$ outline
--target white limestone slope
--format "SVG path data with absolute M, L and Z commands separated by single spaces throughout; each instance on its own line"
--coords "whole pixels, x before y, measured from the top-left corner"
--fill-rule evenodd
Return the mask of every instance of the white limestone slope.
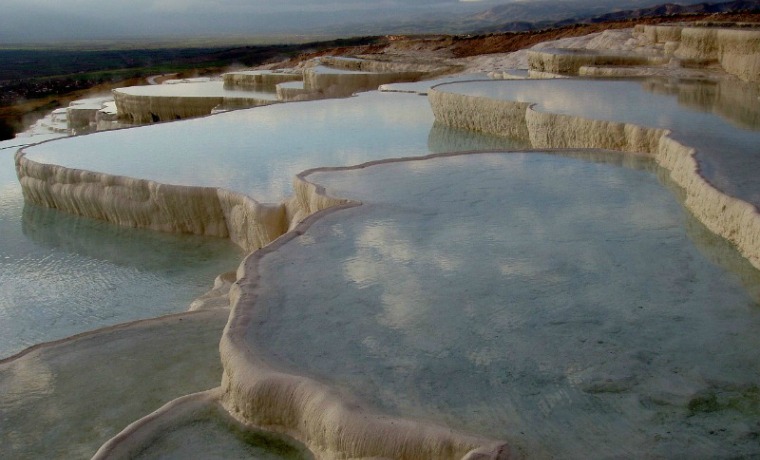
M 636 27 L 636 30 L 652 44 L 662 44 L 670 49 L 675 57 L 686 62 L 694 64 L 707 64 L 716 62 L 728 73 L 736 76 L 743 80 L 756 82 L 760 81 L 760 28 L 739 24 L 732 27 L 718 23 L 697 23 L 696 26 L 666 25 L 654 26 L 645 25 Z
M 531 50 L 528 54 L 528 62 L 531 71 L 546 73 L 577 75 L 582 66 L 642 66 L 663 65 L 669 61 L 666 57 L 653 55 L 652 56 L 627 53 L 595 52 L 588 50 L 560 50 L 548 49 L 546 50 Z
M 540 43 L 528 49 L 512 53 L 479 56 L 463 60 L 468 72 L 488 71 L 496 78 L 507 78 L 509 68 L 530 69 L 536 75 L 564 74 L 569 75 L 620 76 L 655 75 L 683 77 L 709 77 L 733 75 L 744 81 L 760 82 L 760 27 L 742 24 L 710 23 L 696 23 L 692 25 L 639 25 L 631 29 L 614 30 Z

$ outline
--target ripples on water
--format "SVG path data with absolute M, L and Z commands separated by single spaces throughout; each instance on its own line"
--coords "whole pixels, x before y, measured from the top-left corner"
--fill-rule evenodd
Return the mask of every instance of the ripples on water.
M 241 251 L 227 240 L 165 234 L 149 231 L 121 228 L 101 222 L 70 216 L 54 210 L 25 205 L 12 162 L 12 152 L 4 153 L 0 179 L 0 293 L 0 359 L 35 344 L 58 339 L 97 328 L 186 310 L 192 300 L 212 287 L 214 278 L 221 273 L 235 269 L 242 256 Z

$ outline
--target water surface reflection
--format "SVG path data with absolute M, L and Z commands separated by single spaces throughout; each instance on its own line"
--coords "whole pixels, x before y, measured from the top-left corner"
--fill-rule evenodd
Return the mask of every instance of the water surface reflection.
M 264 259 L 258 321 L 248 337 L 279 362 L 358 394 L 386 412 L 441 421 L 454 427 L 513 441 L 537 455 L 583 457 L 592 449 L 602 456 L 665 456 L 676 451 L 712 455 L 756 455 L 756 380 L 760 367 L 753 351 L 759 346 L 760 309 L 756 296 L 760 278 L 738 254 L 698 225 L 659 181 L 667 178 L 649 159 L 606 153 L 616 160 L 599 163 L 554 155 L 513 153 L 466 156 L 384 165 L 346 172 L 318 173 L 309 177 L 337 195 L 360 198 L 365 205 L 334 214 L 314 224 L 307 233 Z M 725 271 L 725 267 L 741 267 L 741 274 Z

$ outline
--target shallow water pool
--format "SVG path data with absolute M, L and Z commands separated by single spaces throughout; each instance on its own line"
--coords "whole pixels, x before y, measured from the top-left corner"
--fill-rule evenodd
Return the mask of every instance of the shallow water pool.
M 674 130 L 672 137 L 684 144 L 697 149 L 696 157 L 702 175 L 719 190 L 760 207 L 760 179 L 756 173 L 760 156 L 760 86 L 730 81 L 719 83 L 660 79 L 656 78 L 632 80 L 567 79 L 553 80 L 524 80 L 454 83 L 436 87 L 441 91 L 506 100 L 537 103 L 536 110 L 553 113 L 579 116 L 584 118 L 631 123 L 644 126 Z
M 434 128 L 434 119 L 426 98 L 418 95 L 371 92 L 348 98 L 281 104 L 220 114 L 209 117 L 97 134 L 42 144 L 27 149 L 29 158 L 36 161 L 175 184 L 220 187 L 241 192 L 263 202 L 279 202 L 291 194 L 293 176 L 312 167 L 352 165 L 375 159 L 424 155 L 458 149 L 471 150 L 487 143 L 495 148 L 509 148 L 514 145 L 525 146 L 522 142 L 441 127 Z
M 509 441 L 532 457 L 570 458 L 668 456 L 674 452 L 697 456 L 758 455 L 759 375 L 760 275 L 725 242 L 715 237 L 683 210 L 666 175 L 649 161 L 610 152 L 573 158 L 539 153 L 483 154 L 387 164 L 356 170 L 312 174 L 309 179 L 326 186 L 331 194 L 363 200 L 363 206 L 335 213 L 316 222 L 307 232 L 263 259 L 254 321 L 248 340 L 289 370 L 313 376 L 359 396 L 384 412 L 429 420 L 456 428 Z
M 210 389 L 218 385 L 222 370 L 218 348 L 219 337 L 227 319 L 227 311 L 219 310 L 179 315 L 169 318 L 102 330 L 60 343 L 42 346 L 14 359 L 0 362 L 0 440 L 0 457 L 11 459 L 70 458 L 90 458 L 100 446 L 133 422 L 180 396 Z
M 92 220 L 79 218 L 56 211 L 25 204 L 15 171 L 12 150 L 4 151 L 0 168 L 0 312 L 0 359 L 35 344 L 58 339 L 89 330 L 138 319 L 149 318 L 186 310 L 194 299 L 211 288 L 215 277 L 221 273 L 236 269 L 243 255 L 242 251 L 227 240 L 168 234 L 124 228 Z

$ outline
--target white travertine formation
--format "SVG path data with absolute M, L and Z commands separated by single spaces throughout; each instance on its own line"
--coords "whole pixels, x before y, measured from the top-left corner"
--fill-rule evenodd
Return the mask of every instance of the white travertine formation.
M 195 299 L 190 305 L 188 311 L 206 310 L 222 308 L 228 308 L 230 304 L 229 296 L 229 292 L 232 285 L 236 280 L 236 272 L 232 271 L 218 275 L 215 280 L 212 289 Z
M 665 44 L 669 42 L 676 42 L 680 41 L 682 27 L 663 25 L 636 25 L 634 28 L 634 33 L 644 37 L 649 42 L 653 44 Z
M 133 126 L 120 120 L 115 101 L 112 99 L 104 103 L 102 108 L 97 112 L 96 116 L 95 127 L 96 131 L 104 131 Z
M 265 246 L 297 224 L 301 219 L 322 209 L 341 204 L 347 201 L 312 193 L 309 185 L 297 180 L 295 184 L 295 196 L 280 204 L 262 204 L 247 195 L 219 188 L 185 186 L 164 184 L 153 181 L 68 168 L 59 165 L 41 164 L 27 158 L 21 149 L 16 156 L 16 170 L 26 200 L 37 205 L 58 209 L 72 214 L 107 221 L 118 225 L 176 233 L 184 233 L 227 238 L 245 250 L 252 251 Z
M 154 87 L 140 87 L 120 88 L 113 91 L 117 109 L 121 119 L 136 124 L 182 119 L 207 115 L 218 109 L 245 108 L 266 105 L 281 101 L 290 101 L 348 96 L 357 92 L 375 90 L 382 84 L 415 81 L 430 75 L 451 71 L 450 67 L 438 65 L 425 65 L 356 59 L 327 57 L 308 62 L 302 72 L 292 71 L 288 72 L 252 71 L 231 72 L 223 75 L 224 83 L 217 88 L 212 81 L 207 87 L 208 94 L 198 90 L 198 83 L 178 81 L 187 85 L 187 94 L 172 90 L 162 91 Z M 248 96 L 244 92 L 255 90 L 273 93 L 271 98 L 266 94 L 251 92 Z
M 289 72 L 250 71 L 249 71 L 241 71 L 237 72 L 231 72 L 223 74 L 224 84 L 225 88 L 229 87 L 234 88 L 269 89 L 274 89 L 278 84 L 287 82 L 302 81 L 303 77 L 301 73 Z
M 218 389 L 189 395 L 182 397 L 168 403 L 152 413 L 132 423 L 121 432 L 100 447 L 92 458 L 93 460 L 112 459 L 127 459 L 134 458 L 140 451 L 146 445 L 161 432 L 170 429 L 175 426 L 178 420 L 198 418 L 201 413 L 208 412 L 213 405 L 217 397 Z M 168 413 L 172 413 L 170 419 L 163 416 Z
M 718 59 L 722 67 L 729 73 L 738 76 L 741 80 L 756 82 L 760 82 L 760 31 L 756 30 L 719 30 L 717 35 L 718 49 Z
M 310 98 L 311 92 L 305 88 L 303 81 L 297 82 L 279 83 L 276 87 L 276 93 L 279 101 L 286 102 L 305 100 Z
M 129 424 L 165 402 L 218 385 L 221 369 L 218 350 L 219 336 L 227 320 L 228 309 L 209 311 L 177 314 L 116 325 L 80 334 L 61 340 L 36 345 L 14 356 L 0 360 L 0 380 L 3 390 L 0 394 L 3 422 L 0 426 L 0 458 L 89 458 L 101 445 Z
M 358 92 L 378 89 L 381 85 L 404 82 L 415 82 L 419 80 L 452 71 L 453 67 L 437 64 L 425 64 L 406 62 L 370 60 L 365 59 L 333 56 L 326 56 L 310 62 L 303 70 L 303 87 L 292 86 L 287 83 L 277 86 L 278 98 L 284 101 L 310 99 L 328 97 L 344 97 Z
M 651 43 L 677 43 L 678 45 L 674 52 L 675 57 L 691 63 L 700 64 L 718 63 L 728 73 L 736 76 L 743 80 L 756 82 L 760 81 L 760 31 L 756 28 L 744 28 L 739 25 L 732 27 L 726 26 L 720 27 L 715 24 L 707 24 L 701 27 L 690 27 L 675 25 L 645 26 L 637 26 L 636 30 L 647 40 Z
M 700 79 L 707 80 L 724 78 L 726 73 L 719 69 L 711 67 L 704 67 L 700 68 L 692 67 L 659 66 L 582 66 L 578 71 L 579 76 L 610 78 L 664 77 L 669 78 L 696 79 Z
M 330 387 L 313 379 L 284 372 L 265 362 L 255 350 L 251 350 L 246 338 L 255 310 L 254 306 L 258 284 L 258 263 L 262 258 L 301 233 L 322 214 L 355 205 L 348 203 L 312 215 L 292 231 L 265 248 L 250 255 L 238 269 L 238 281 L 231 290 L 233 312 L 220 344 L 224 373 L 222 384 L 222 403 L 233 416 L 263 429 L 286 434 L 305 444 L 318 458 L 331 459 L 343 458 L 446 459 L 506 459 L 514 456 L 507 444 L 479 437 L 462 434 L 431 424 L 379 415 L 368 411 Z M 297 185 L 299 201 L 310 206 L 333 200 L 325 195 L 320 187 L 305 183 L 301 186 Z
M 622 43 L 624 36 L 605 33 L 588 35 L 583 41 L 567 42 L 560 40 L 536 46 L 528 52 L 528 65 L 532 71 L 557 74 L 608 76 L 633 76 L 637 74 L 658 75 L 656 70 L 647 70 L 641 66 L 685 65 L 691 68 L 704 68 L 716 63 L 726 72 L 746 81 L 760 81 L 760 30 L 755 27 L 743 27 L 736 25 L 705 24 L 701 26 L 663 25 L 639 25 L 634 28 L 629 39 Z M 621 66 L 626 68 L 616 72 L 612 66 Z M 605 70 L 593 70 L 597 67 L 605 67 Z M 673 70 L 665 67 L 664 74 Z M 671 63 L 671 57 L 677 58 Z
M 451 127 L 520 138 L 528 138 L 528 132 L 525 120 L 525 112 L 530 104 L 499 100 L 473 96 L 461 95 L 430 89 L 428 96 L 436 121 Z
M 61 133 L 69 133 L 68 112 L 68 108 L 60 108 L 55 110 L 48 116 L 40 120 L 35 124 L 39 127 L 43 127 L 52 132 Z M 36 126 L 32 126 L 29 131 L 33 131 Z
M 669 170 L 672 178 L 685 192 L 685 206 L 712 231 L 735 244 L 740 253 L 756 267 L 760 268 L 760 215 L 753 205 L 720 192 L 700 175 L 693 149 L 672 139 L 668 130 L 645 127 L 627 123 L 593 120 L 575 116 L 561 115 L 537 111 L 527 104 L 504 101 L 495 102 L 487 98 L 476 98 L 467 95 L 445 94 L 434 89 L 428 95 L 437 121 L 456 127 L 474 129 L 488 133 L 508 135 L 525 128 L 534 148 L 593 148 L 645 153 L 652 156 L 660 165 Z M 504 130 L 500 127 L 509 124 L 519 124 Z M 524 119 L 519 120 L 521 111 Z
M 197 458 L 206 458 L 209 454 L 216 458 L 284 458 L 303 459 L 312 458 L 303 445 L 298 445 L 291 439 L 245 425 L 234 419 L 224 410 L 219 401 L 220 388 L 184 396 L 168 403 L 152 413 L 132 423 L 99 448 L 93 459 L 164 458 L 168 446 L 170 450 L 168 455 L 178 458 L 190 457 Z M 240 438 L 238 432 L 250 432 L 254 434 L 253 439 Z M 217 430 L 230 433 L 226 438 L 213 433 Z M 183 443 L 178 448 L 177 443 Z
M 290 222 L 290 230 L 294 229 L 298 224 L 310 216 L 324 210 L 334 207 L 349 205 L 356 205 L 357 203 L 349 200 L 341 199 L 332 197 L 326 194 L 323 187 L 312 183 L 302 178 L 310 171 L 306 171 L 299 174 L 295 179 L 293 183 L 294 195 L 290 199 L 286 200 L 285 206 L 287 214 L 287 221 Z
M 571 78 L 568 76 L 550 72 L 546 72 L 533 70 L 528 70 L 528 77 L 531 79 L 556 79 Z
M 16 156 L 16 168 L 25 198 L 28 202 L 43 206 L 62 210 L 73 214 L 102 220 L 129 227 L 146 228 L 165 232 L 184 233 L 228 238 L 246 250 L 254 250 L 267 244 L 286 231 L 288 224 L 285 220 L 285 207 L 281 205 L 263 205 L 244 195 L 216 188 L 169 185 L 152 181 L 67 168 L 55 165 L 37 163 L 26 158 L 22 149 Z
M 318 67 L 304 69 L 304 87 L 307 92 L 323 97 L 338 97 L 350 95 L 357 92 L 377 89 L 380 85 L 401 82 L 417 81 L 423 77 L 426 73 L 417 71 L 385 72 L 381 73 L 356 71 L 332 71 L 328 68 Z
M 303 442 L 321 458 L 341 458 L 346 455 L 358 457 L 421 458 L 507 458 L 511 455 L 507 446 L 483 438 L 455 433 L 442 427 L 382 416 L 366 412 L 347 402 L 329 387 L 304 377 L 282 373 L 270 367 L 250 352 L 239 334 L 246 334 L 240 323 L 249 317 L 244 312 L 229 328 L 221 347 L 226 370 L 223 382 L 225 407 L 236 417 L 260 427 L 289 435 Z M 18 173 L 25 195 L 30 202 L 124 225 L 146 227 L 164 231 L 187 232 L 228 237 L 248 250 L 260 248 L 285 232 L 284 222 L 289 221 L 294 235 L 299 234 L 297 223 L 309 215 L 318 215 L 325 208 L 355 205 L 344 200 L 327 196 L 322 188 L 299 178 L 294 182 L 295 196 L 284 205 L 272 207 L 262 205 L 247 197 L 220 189 L 164 185 L 149 181 L 69 169 L 53 165 L 40 164 L 25 158 L 22 151 L 16 157 Z M 230 287 L 231 275 L 220 277 L 211 292 L 194 305 L 194 309 L 214 307 L 218 301 L 224 301 L 228 288 L 232 303 L 245 312 L 250 311 L 245 288 L 257 279 L 251 272 L 265 251 L 258 251 L 238 271 L 239 282 Z M 129 441 L 138 444 L 157 432 L 151 429 Z M 107 444 L 101 454 L 112 454 L 113 444 Z M 276 249 L 277 243 L 267 248 Z
M 216 106 L 234 107 L 238 108 L 268 105 L 277 102 L 273 100 L 253 97 L 249 98 L 228 98 L 219 96 L 197 97 L 168 96 L 128 94 L 122 89 L 117 89 L 113 91 L 119 116 L 126 119 L 131 123 L 140 124 L 162 121 L 167 121 L 209 115 Z
M 258 278 L 257 262 L 299 233 L 323 213 L 357 204 L 326 195 L 323 189 L 299 176 L 294 183 L 295 195 L 281 204 L 264 205 L 245 195 L 221 189 L 168 185 L 151 181 L 78 170 L 34 162 L 18 152 L 15 164 L 25 197 L 29 202 L 119 224 L 165 231 L 227 237 L 248 251 L 264 248 L 248 257 L 235 275 L 221 275 L 212 290 L 193 304 L 192 309 L 212 308 L 230 302 L 234 308 L 220 345 L 224 370 L 221 391 L 200 399 L 218 398 L 232 415 L 249 424 L 291 436 L 305 444 L 320 458 L 372 457 L 389 458 L 508 458 L 513 454 L 503 442 L 458 433 L 435 425 L 378 415 L 355 404 L 330 386 L 302 376 L 287 373 L 263 360 L 245 339 L 251 320 Z M 517 103 L 431 90 L 428 96 L 437 121 L 448 126 L 528 139 L 534 148 L 585 148 L 643 152 L 655 158 L 684 190 L 686 206 L 711 230 L 731 241 L 752 264 L 760 269 L 760 216 L 753 206 L 723 194 L 706 182 L 699 172 L 693 149 L 672 139 L 667 130 L 535 111 L 528 102 Z M 701 61 L 718 60 L 727 71 L 747 80 L 757 79 L 760 69 L 756 31 L 712 30 L 687 32 L 679 27 L 636 28 L 652 42 L 662 44 L 680 58 Z M 389 63 L 331 58 L 326 63 L 354 72 L 334 72 L 307 68 L 303 88 L 283 86 L 294 91 L 289 97 L 300 98 L 305 94 L 342 95 L 374 88 L 384 83 L 421 78 L 424 71 L 391 69 Z M 207 98 L 140 96 L 114 92 L 119 111 L 139 123 L 203 115 L 226 101 Z M 664 56 L 616 55 L 533 50 L 528 56 L 535 73 L 576 73 L 586 65 L 664 64 Z M 175 405 L 161 410 L 171 412 Z
M 351 58 L 336 56 L 325 56 L 320 58 L 321 64 L 336 69 L 358 72 L 383 73 L 407 73 L 412 72 L 420 77 L 425 74 L 438 74 L 453 70 L 452 68 L 443 66 L 439 63 L 431 64 L 425 64 L 418 62 L 401 62 L 394 60 L 382 60 Z
M 700 28 L 684 28 L 680 30 L 680 38 L 678 48 L 674 51 L 674 55 L 678 58 L 686 61 L 690 61 L 707 64 L 718 60 L 718 54 L 717 37 L 718 29 Z
M 67 113 L 69 125 L 69 129 L 74 130 L 87 130 L 96 124 L 96 120 L 97 114 L 101 107 L 93 108 L 72 105 L 67 108 Z
M 529 50 L 528 57 L 528 62 L 531 71 L 546 73 L 576 75 L 582 66 L 637 66 L 660 65 L 667 63 L 668 59 L 664 56 L 654 55 L 614 53 L 601 53 L 590 50 L 548 49 L 537 50 Z

